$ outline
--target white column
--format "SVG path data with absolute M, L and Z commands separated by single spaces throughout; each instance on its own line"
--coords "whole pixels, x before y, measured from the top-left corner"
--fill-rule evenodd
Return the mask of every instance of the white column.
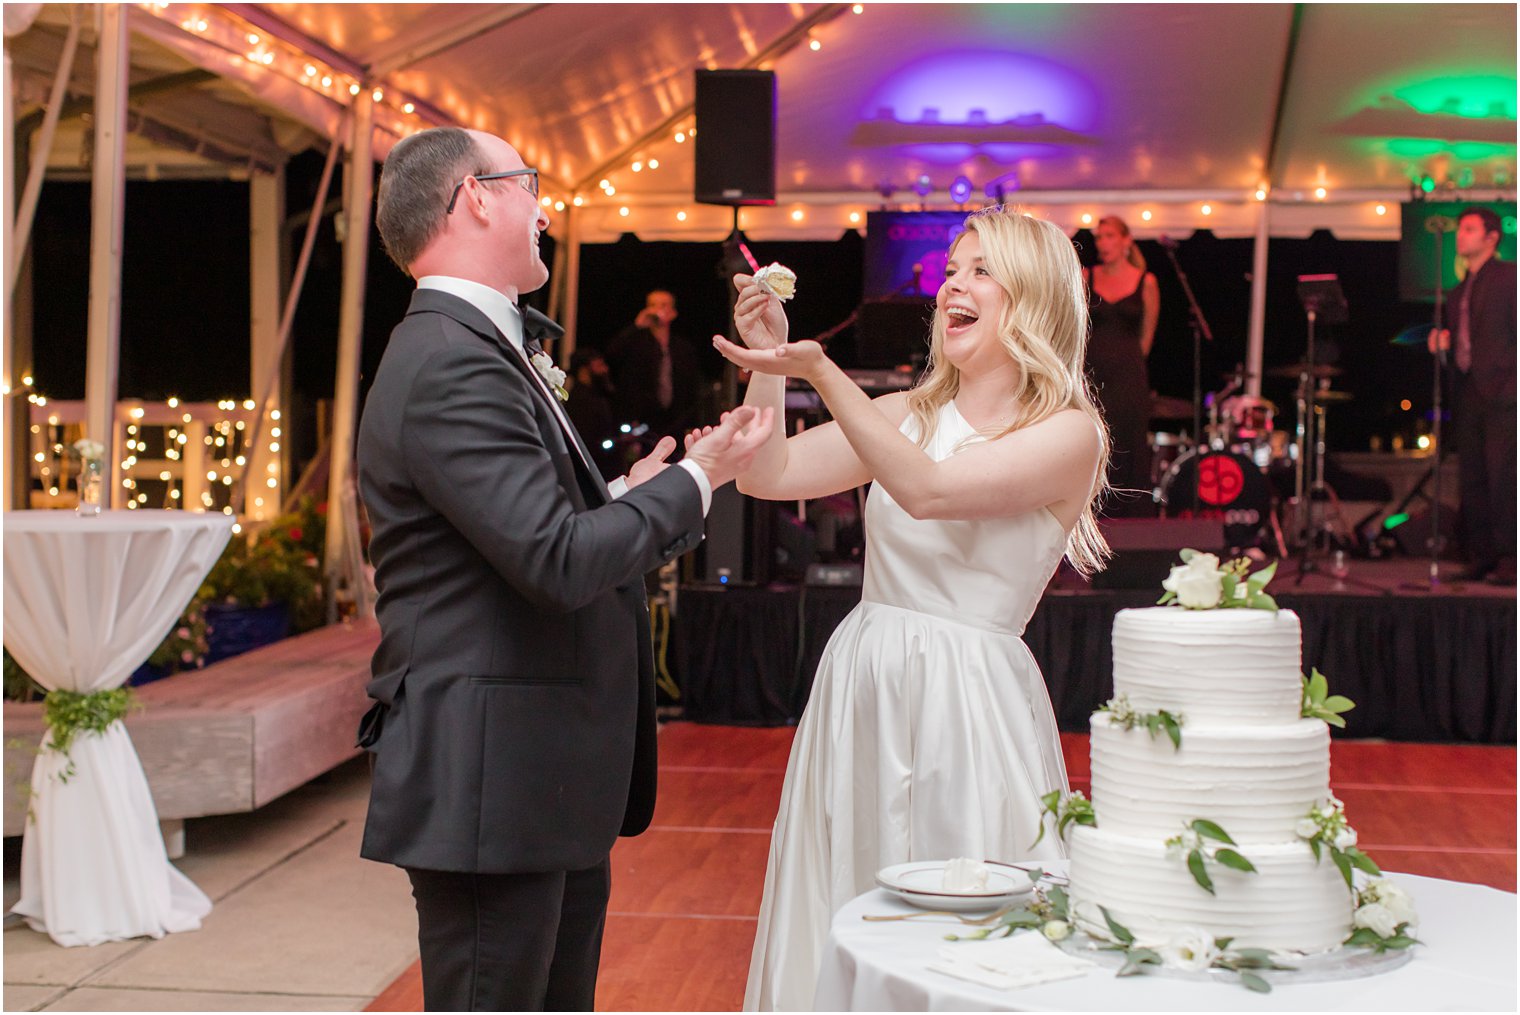
M 257 402 L 268 391 L 276 392 L 262 408 L 263 426 L 249 426 L 245 432 L 255 444 L 249 449 L 245 481 L 239 485 L 244 503 L 233 507 L 254 521 L 277 516 L 282 502 L 283 477 L 279 472 L 280 455 L 270 451 L 270 444 L 279 444 L 281 440 L 270 435 L 273 428 L 285 433 L 280 421 L 271 421 L 268 414 L 281 409 L 278 387 L 270 383 L 279 372 L 281 298 L 280 287 L 285 178 L 283 168 L 273 174 L 255 173 L 250 181 L 250 397 Z
M 1259 397 L 1261 392 L 1264 349 L 1264 331 L 1269 242 L 1270 202 L 1260 201 L 1254 249 L 1246 366 L 1247 373 L 1246 392 L 1250 395 Z
M 371 152 L 372 96 L 366 87 L 354 99 L 351 110 L 349 147 L 344 180 L 344 217 L 346 226 L 342 260 L 343 266 L 328 491 L 329 507 L 324 566 L 333 592 L 340 577 L 352 582 L 362 580 L 359 574 L 346 574 L 347 540 L 357 540 L 357 517 L 342 509 L 346 487 L 351 481 L 358 406 L 358 391 L 373 168 Z
M 97 74 L 94 115 L 94 163 L 92 174 L 91 251 L 87 322 L 88 347 L 86 377 L 86 434 L 106 446 L 105 507 L 122 504 L 119 444 L 115 415 L 119 359 L 121 266 L 124 224 L 124 149 L 127 105 L 128 35 L 126 5 L 100 4 L 98 10 Z

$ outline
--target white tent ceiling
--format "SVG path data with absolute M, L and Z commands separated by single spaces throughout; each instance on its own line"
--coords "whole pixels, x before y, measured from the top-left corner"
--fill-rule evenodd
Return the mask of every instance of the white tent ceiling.
M 1255 231 L 1254 190 L 1270 183 L 1273 232 L 1301 233 L 1322 224 L 1348 235 L 1395 236 L 1397 214 L 1376 215 L 1376 201 L 1395 202 L 1421 176 L 1488 195 L 1513 193 L 1516 169 L 1516 8 L 1510 4 L 1156 4 L 866 4 L 858 15 L 846 4 L 172 4 L 133 6 L 133 82 L 173 85 L 132 99 L 138 130 L 127 155 L 136 175 L 257 169 L 339 131 L 351 85 L 378 89 L 376 155 L 403 133 L 443 121 L 501 133 L 543 170 L 545 194 L 559 201 L 581 197 L 580 236 L 589 242 L 632 230 L 647 238 L 713 239 L 729 226 L 728 210 L 692 204 L 692 143 L 674 139 L 691 126 L 696 68 L 771 67 L 778 75 L 778 207 L 745 210 L 745 229 L 762 235 L 831 236 L 853 223 L 849 216 L 883 204 L 923 201 L 911 186 L 927 176 L 930 203 L 949 207 L 948 185 L 959 175 L 973 181 L 973 202 L 999 180 L 1020 199 L 1059 218 L 1115 209 L 1130 212 L 1140 233 L 1208 226 L 1227 236 Z M 55 3 L 26 32 L 10 39 L 22 119 L 44 100 L 72 8 Z M 66 130 L 49 158 L 52 172 L 78 172 L 87 154 Z M 88 27 L 69 93 L 86 100 L 93 87 Z

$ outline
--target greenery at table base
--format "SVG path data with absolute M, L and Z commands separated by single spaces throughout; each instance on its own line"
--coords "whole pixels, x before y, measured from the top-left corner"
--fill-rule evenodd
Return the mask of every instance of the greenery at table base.
M 1131 932 L 1116 921 L 1103 906 L 1099 907 L 1113 940 L 1098 944 L 1100 950 L 1121 952 L 1126 959 L 1116 975 L 1121 977 L 1145 973 L 1148 968 L 1168 965 L 1193 969 L 1219 968 L 1235 972 L 1244 986 L 1261 993 L 1271 992 L 1271 985 L 1256 970 L 1293 968 L 1279 964 L 1270 950 L 1257 948 L 1230 948 L 1232 938 L 1209 938 L 1199 932 L 1179 935 L 1161 949 L 1139 945 Z M 1021 930 L 1037 930 L 1054 945 L 1071 937 L 1075 929 L 1069 896 L 1063 887 L 1041 883 L 1046 876 L 1043 870 L 1029 870 L 1028 875 L 1034 883 L 1034 900 L 1001 916 L 996 925 L 964 935 L 946 934 L 947 941 L 984 940 L 994 936 L 1007 937 Z
M 50 734 L 45 749 L 62 754 L 67 760 L 66 768 L 57 775 L 60 782 L 67 783 L 77 771 L 70 750 L 76 736 L 83 732 L 101 734 L 113 723 L 123 719 L 130 711 L 141 706 L 131 688 L 121 687 L 114 689 L 83 693 L 58 689 L 49 691 L 44 699 L 43 717 Z

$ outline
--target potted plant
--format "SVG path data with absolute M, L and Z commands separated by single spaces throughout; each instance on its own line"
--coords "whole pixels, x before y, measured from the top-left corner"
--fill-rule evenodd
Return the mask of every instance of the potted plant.
M 326 522 L 310 498 L 305 498 L 295 512 L 281 516 L 253 533 L 248 539 L 234 539 L 208 574 L 197 597 L 204 603 L 209 643 L 208 664 L 321 625 L 323 617 L 322 577 L 319 557 Z

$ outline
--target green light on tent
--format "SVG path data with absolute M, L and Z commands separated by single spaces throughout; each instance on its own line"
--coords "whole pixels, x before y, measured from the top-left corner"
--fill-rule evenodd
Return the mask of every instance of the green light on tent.
M 1430 193 L 1434 191 L 1435 187 L 1434 179 L 1427 175 L 1421 178 L 1420 183 L 1421 190 L 1426 193 Z
M 1433 78 L 1392 89 L 1392 94 L 1421 113 L 1451 115 L 1474 118 L 1513 121 L 1516 117 L 1516 80 L 1513 76 L 1465 74 Z
M 1388 517 L 1383 524 L 1385 531 L 1390 531 L 1407 522 L 1410 517 L 1408 513 L 1398 513 Z

